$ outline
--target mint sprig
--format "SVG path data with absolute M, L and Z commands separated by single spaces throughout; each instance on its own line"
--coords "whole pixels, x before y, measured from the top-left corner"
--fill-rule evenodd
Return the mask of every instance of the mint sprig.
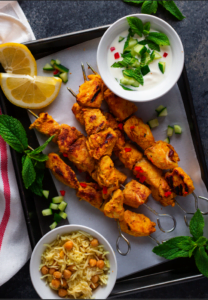
M 148 36 L 145 38 L 149 41 L 151 41 L 160 46 L 169 46 L 170 44 L 170 42 L 168 38 L 164 33 L 158 32 L 150 32 Z
M 140 68 L 136 68 L 136 69 L 123 70 L 123 74 L 126 76 L 131 77 L 135 79 L 137 81 L 142 85 L 144 84 L 144 80 L 142 75 L 141 72 Z
M 162 244 L 158 246 L 154 247 L 152 251 L 159 256 L 163 257 L 170 260 L 180 257 L 189 257 L 194 256 L 195 262 L 198 269 L 204 276 L 208 277 L 208 253 L 207 255 L 208 247 L 208 239 L 203 236 L 203 230 L 205 225 L 203 216 L 199 209 L 198 209 L 192 218 L 190 222 L 189 228 L 192 235 L 192 237 L 186 236 L 182 236 L 173 238 Z
M 143 29 L 143 24 L 141 20 L 139 18 L 135 17 L 127 17 L 127 21 L 131 29 L 134 34 L 138 34 L 141 38 L 142 37 Z
M 184 16 L 183 15 L 176 5 L 174 1 L 170 1 L 170 0 L 168 1 L 160 1 L 160 4 L 168 11 L 179 20 L 182 20 L 186 17 Z
M 146 14 L 150 14 L 154 13 L 154 15 L 157 11 L 158 5 L 158 1 L 145 1 L 142 6 L 141 11 L 142 13 Z

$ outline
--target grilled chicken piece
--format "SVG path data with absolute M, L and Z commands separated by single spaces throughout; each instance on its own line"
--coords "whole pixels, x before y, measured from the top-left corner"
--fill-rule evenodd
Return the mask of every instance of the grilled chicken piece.
M 105 129 L 107 121 L 105 117 L 102 113 L 100 109 L 95 109 L 85 108 L 84 110 L 83 108 L 84 114 L 84 116 L 83 114 L 85 124 L 85 128 L 87 135 L 91 136 L 90 135 L 98 133 L 100 131 Z
M 108 187 L 103 188 L 102 193 L 103 200 L 104 199 L 109 199 L 112 195 L 112 193 L 118 189 L 119 189 L 120 185 L 121 184 L 122 184 L 126 181 L 127 177 L 126 175 L 115 168 L 114 167 L 116 179 L 114 183 Z
M 108 105 L 110 110 L 117 119 L 120 123 L 121 122 L 126 119 L 130 116 L 137 111 L 137 109 L 136 105 L 131 102 L 121 98 L 114 94 L 108 89 L 104 92 L 104 98 Z
M 115 168 L 116 177 L 118 180 L 120 184 L 122 184 L 126 181 L 127 177 L 126 175 Z
M 113 150 L 114 152 L 122 150 L 123 146 L 124 148 L 125 143 L 125 139 L 124 135 L 122 131 L 118 129 L 116 129 L 114 130 L 117 135 L 117 140 Z
M 114 151 L 114 152 L 118 157 L 121 162 L 125 165 L 125 167 L 131 170 L 132 170 L 135 164 L 142 159 L 143 155 L 140 151 L 136 150 L 138 149 L 132 144 L 133 143 L 127 142 L 121 150 L 122 151 Z
M 45 135 L 50 136 L 56 134 L 56 135 L 53 140 L 53 142 L 57 143 L 57 139 L 60 132 L 60 125 L 47 113 L 40 113 L 39 116 L 39 118 L 34 121 L 33 124 L 30 125 L 29 129 L 33 129 L 34 128 Z
M 180 161 L 179 157 L 173 146 L 163 141 L 157 141 L 150 147 L 146 149 L 144 153 L 151 162 L 156 166 L 161 169 L 172 169 L 178 166 L 178 161 Z
M 150 147 L 154 144 L 155 141 L 149 126 L 142 121 L 142 120 L 135 116 L 133 116 L 127 120 L 124 125 L 124 130 L 125 132 L 131 140 L 135 142 L 144 150 Z
M 160 184 L 160 180 L 162 176 L 162 170 L 159 169 L 150 163 L 147 159 L 143 157 L 140 161 L 137 162 L 135 166 L 133 172 L 135 176 L 136 174 L 136 178 L 138 178 L 141 183 L 143 183 L 145 182 L 151 186 L 158 188 Z
M 95 168 L 95 164 L 96 162 L 94 158 L 90 156 L 86 143 L 87 143 L 87 138 L 84 136 L 81 137 L 69 147 L 67 154 L 68 154 L 68 159 L 74 163 L 77 167 L 78 169 L 91 174 Z
M 104 213 L 107 217 L 116 219 L 121 220 L 123 219 L 124 212 L 123 203 L 123 192 L 119 189 L 114 192 L 111 200 L 105 204 L 104 209 Z
M 100 209 L 102 206 L 103 201 L 102 196 L 101 190 L 97 183 L 91 183 L 81 182 L 79 185 L 78 190 L 76 196 L 82 200 L 84 200 L 86 201 L 98 209 Z
M 146 187 L 147 186 L 141 184 L 135 180 L 131 180 L 128 184 L 125 185 L 125 189 L 123 191 L 124 200 L 124 204 L 125 204 L 132 207 L 137 208 L 146 202 L 148 198 L 151 193 L 150 189 Z
M 136 237 L 143 236 L 147 236 L 156 231 L 155 226 L 157 225 L 153 222 L 151 222 L 151 220 L 149 218 L 142 214 L 138 214 L 127 210 L 124 212 L 123 219 L 123 220 L 119 222 L 122 231 Z
M 118 123 L 114 117 L 113 118 L 112 114 L 106 112 L 105 114 L 104 112 L 104 115 L 107 121 L 106 127 L 108 128 L 109 127 L 113 129 L 113 130 L 118 129 Z
M 56 153 L 51 153 L 47 156 L 50 158 L 46 161 L 46 167 L 50 169 L 55 177 L 61 182 L 70 187 L 74 189 L 77 189 L 79 185 L 79 183 L 73 170 L 62 160 L 61 159 Z
M 81 107 L 78 103 L 74 103 L 74 105 L 72 107 L 72 112 L 73 112 L 75 116 L 78 121 L 79 122 L 83 125 L 85 125 L 84 117 L 83 116 L 84 112 L 83 111 L 83 107 Z
M 87 147 L 91 156 L 98 160 L 103 156 L 106 155 L 111 156 L 113 149 L 117 140 L 117 135 L 113 129 L 109 128 L 107 128 L 107 129 L 96 134 L 91 135 L 88 139 L 87 143 Z
M 88 75 L 88 79 L 89 77 L 90 81 L 85 81 L 79 88 L 79 93 L 77 96 L 77 101 L 80 106 L 87 107 L 96 108 L 100 108 L 101 104 L 103 100 L 103 82 L 100 76 L 99 75 L 95 75 L 91 74 L 93 75 Z
M 177 195 L 183 196 L 185 197 L 193 192 L 195 188 L 193 184 L 193 182 L 191 178 L 184 172 L 182 168 L 178 167 L 171 172 L 166 173 L 165 176 L 166 179 L 173 192 Z
M 170 187 L 167 182 L 164 178 L 161 178 L 160 181 L 159 187 L 153 187 L 155 186 L 150 187 L 152 194 L 152 195 L 155 200 L 160 202 L 165 207 L 170 205 L 170 206 L 174 207 L 175 205 L 175 200 L 176 194 L 172 192 Z
M 61 126 L 60 124 L 60 131 L 57 142 L 59 147 L 59 151 L 62 153 L 68 153 L 69 151 L 70 146 L 79 138 L 83 136 L 84 135 L 75 128 L 76 127 L 72 127 L 66 124 L 62 124 Z

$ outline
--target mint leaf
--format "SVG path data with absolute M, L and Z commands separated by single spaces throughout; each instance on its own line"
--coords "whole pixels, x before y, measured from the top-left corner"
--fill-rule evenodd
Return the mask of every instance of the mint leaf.
M 197 209 L 196 213 L 195 213 L 190 222 L 189 228 L 192 235 L 194 239 L 194 240 L 198 240 L 202 235 L 203 237 L 203 230 L 205 223 L 204 224 L 204 219 L 199 209 Z
M 200 247 L 205 246 L 208 240 L 204 237 L 202 236 L 200 237 L 199 238 L 195 243 L 198 245 L 196 246 Z
M 126 76 L 131 77 L 135 79 L 137 81 L 138 81 L 142 86 L 144 82 L 143 77 L 141 73 L 140 68 L 135 68 L 137 69 L 132 70 L 134 69 L 127 70 L 123 70 L 123 74 Z
M 169 240 L 158 246 L 154 247 L 152 251 L 156 254 L 167 259 L 169 259 L 171 260 L 178 257 L 189 257 L 189 251 L 180 249 L 178 246 L 178 244 L 185 241 L 190 239 L 190 237 L 186 236 L 179 236 L 181 237 L 176 237 Z
M 143 40 L 139 42 L 138 43 L 138 44 L 143 45 L 147 45 L 148 41 L 147 40 Z
M 151 27 L 150 22 L 146 22 L 148 23 L 145 23 L 143 27 L 145 29 L 143 30 L 150 31 L 150 25 Z
M 144 2 L 144 0 L 140 1 L 141 0 L 122 0 L 127 3 L 140 4 Z
M 25 130 L 20 122 L 16 119 L 10 116 L 4 115 L 0 115 L 0 135 L 4 140 L 6 142 L 15 150 L 20 153 L 24 152 L 24 151 L 28 146 L 28 142 Z
M 156 13 L 157 11 L 158 5 L 157 1 L 145 1 L 142 6 L 141 12 L 145 14 L 149 14 Z
M 133 90 L 127 87 L 120 83 L 120 85 L 124 90 L 133 91 Z
M 196 249 L 194 257 L 195 257 L 195 262 L 198 269 L 204 276 L 208 277 L 208 256 L 206 252 L 204 247 L 201 247 Z
M 160 4 L 168 11 L 173 15 L 179 20 L 182 20 L 186 17 L 184 16 L 183 15 L 176 5 L 174 1 L 160 1 Z
M 32 159 L 40 162 L 44 162 L 44 161 L 48 160 L 48 156 L 44 154 L 40 153 L 42 154 L 33 154 L 29 153 L 28 156 Z
M 36 173 L 31 159 L 27 156 L 22 161 L 23 163 L 22 168 L 22 176 L 24 184 L 26 189 L 34 182 L 36 177 Z
M 132 57 L 131 52 L 130 51 L 126 51 L 126 52 L 121 54 L 121 57 L 125 58 L 126 57 Z
M 160 48 L 159 45 L 155 44 L 157 43 L 152 42 L 148 42 L 148 46 L 151 50 L 155 50 L 159 52 L 160 52 Z
M 168 38 L 164 33 L 154 32 L 150 32 L 147 38 L 145 39 L 152 41 L 160 46 L 163 46 L 170 45 L 169 39 Z
M 55 136 L 54 134 L 53 136 L 52 136 L 42 145 L 30 152 L 30 155 L 38 154 L 38 153 L 42 152 L 49 143 Z
M 136 33 L 137 34 L 141 37 L 142 37 L 143 29 L 143 24 L 141 20 L 139 18 L 135 17 L 127 17 L 127 21 L 134 34 Z
M 192 254 L 193 256 L 194 251 L 197 247 L 197 245 L 195 246 L 190 250 L 189 251 L 189 258 L 191 258 Z
M 129 68 L 127 67 L 132 66 L 137 65 L 137 67 L 139 63 L 138 59 L 137 59 L 133 57 L 126 57 L 121 61 L 116 62 L 110 67 L 119 68 L 125 68 L 123 67 Z
M 187 250 L 187 251 L 191 250 L 197 246 L 195 242 L 193 241 L 191 237 L 188 238 L 190 239 L 186 239 L 182 241 L 177 244 L 178 248 L 179 248 L 183 250 Z
M 42 189 L 43 191 L 42 183 L 44 176 L 44 171 L 40 169 L 36 168 L 35 167 L 36 174 L 36 178 L 34 182 L 33 182 L 31 186 L 29 186 L 29 190 L 30 190 L 35 194 L 39 196 L 42 196 Z M 43 163 L 43 167 L 45 170 L 45 167 Z
M 149 35 L 150 32 L 145 30 L 143 30 L 143 34 L 145 35 Z

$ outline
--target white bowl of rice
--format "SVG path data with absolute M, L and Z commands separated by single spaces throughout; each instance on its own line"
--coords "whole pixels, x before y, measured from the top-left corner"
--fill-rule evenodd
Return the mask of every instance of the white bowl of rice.
M 106 299 L 111 292 L 115 284 L 117 276 L 117 263 L 115 254 L 111 246 L 105 238 L 98 232 L 88 227 L 79 225 L 66 225 L 52 230 L 42 237 L 36 246 L 32 254 L 30 264 L 30 274 L 33 285 L 36 291 L 42 299 L 56 299 L 60 298 L 81 299 Z

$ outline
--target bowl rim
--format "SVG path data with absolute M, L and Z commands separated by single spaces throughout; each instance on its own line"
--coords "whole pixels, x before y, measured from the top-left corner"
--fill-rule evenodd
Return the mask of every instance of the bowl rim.
M 31 255 L 29 268 L 30 278 L 33 286 L 40 298 L 43 299 L 40 292 L 39 291 L 36 287 L 37 287 L 35 283 L 35 279 L 33 276 L 34 271 L 33 271 L 32 267 L 33 261 L 37 255 L 36 252 L 41 244 L 43 245 L 46 238 L 52 234 L 58 233 L 55 235 L 59 235 L 65 234 L 67 233 L 61 233 L 62 230 L 68 228 L 69 232 L 77 231 L 81 230 L 86 232 L 93 236 L 93 234 L 97 235 L 102 239 L 103 239 L 110 249 L 109 254 L 112 258 L 114 262 L 115 266 L 113 270 L 113 279 L 112 277 L 111 279 L 109 275 L 108 281 L 109 279 L 113 280 L 112 288 L 106 294 L 104 298 L 102 296 L 102 299 L 106 299 L 112 291 L 117 279 L 117 271 L 118 269 L 116 256 L 114 251 L 112 247 L 106 238 L 101 234 L 97 231 L 89 227 L 83 225 L 75 224 L 67 224 L 69 225 L 64 225 L 56 228 L 50 231 L 43 236 L 38 242 L 33 250 Z M 77 229 L 72 229 L 75 227 L 80 227 Z M 57 294 L 57 299 L 61 299 Z
M 152 101 L 157 99 L 163 96 L 169 92 L 177 82 L 179 79 L 183 70 L 184 66 L 185 56 L 183 44 L 180 37 L 174 28 L 168 23 L 162 19 L 158 17 L 151 15 L 144 14 L 140 13 L 135 13 L 137 14 L 133 14 L 127 15 L 119 19 L 112 24 L 110 26 L 105 32 L 101 38 L 101 39 L 98 45 L 97 52 L 97 65 L 99 72 L 100 76 L 103 78 L 100 66 L 99 65 L 100 57 L 99 55 L 101 51 L 102 43 L 104 39 L 109 33 L 114 26 L 119 22 L 124 20 L 128 17 L 144 17 L 158 21 L 165 25 L 168 30 L 172 31 L 176 37 L 178 41 L 181 48 L 182 54 L 182 61 L 181 65 L 178 69 L 178 74 L 169 86 L 168 89 L 159 89 L 163 92 L 156 96 L 152 96 L 150 99 L 146 100 L 136 100 L 131 98 L 133 97 L 129 97 L 126 95 L 132 95 L 131 93 L 133 92 L 129 91 L 125 91 L 124 96 L 122 93 L 122 96 L 115 90 L 107 86 L 109 85 L 103 80 L 106 85 L 113 93 L 122 98 L 130 101 L 138 103 L 142 103 Z M 142 92 L 145 93 L 145 91 Z

